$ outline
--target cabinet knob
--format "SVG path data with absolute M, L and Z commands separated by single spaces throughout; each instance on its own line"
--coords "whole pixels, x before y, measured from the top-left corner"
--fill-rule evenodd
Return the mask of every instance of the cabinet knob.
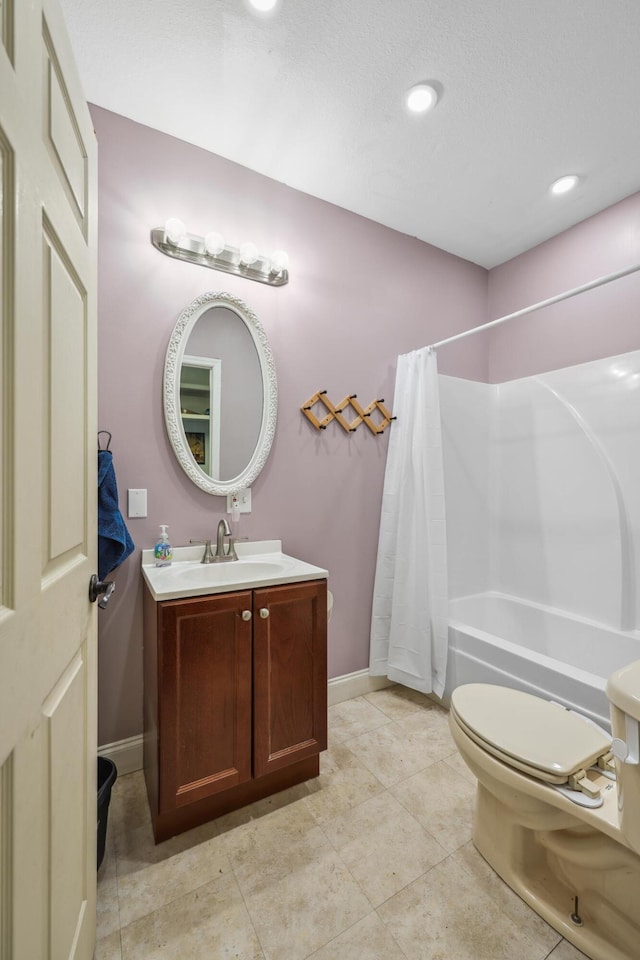
M 261 608 L 259 612 L 262 619 L 265 619 L 269 617 L 269 609 L 267 608 Z
M 243 610 L 242 613 L 242 619 L 243 621 L 247 621 L 251 620 L 252 616 L 252 612 L 249 610 Z

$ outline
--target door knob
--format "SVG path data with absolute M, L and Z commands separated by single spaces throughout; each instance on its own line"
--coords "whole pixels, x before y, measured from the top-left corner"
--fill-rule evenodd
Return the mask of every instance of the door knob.
M 251 620 L 252 616 L 252 614 L 250 610 L 243 610 L 242 613 L 242 619 L 243 621 L 247 621 Z
M 261 608 L 259 612 L 261 619 L 265 619 L 269 617 L 269 609 L 267 608 Z
M 106 607 L 112 594 L 115 589 L 115 582 L 111 581 L 100 581 L 95 573 L 90 578 L 89 593 L 89 598 L 91 603 L 97 602 L 98 597 L 103 597 L 98 601 L 98 606 L 103 609 Z

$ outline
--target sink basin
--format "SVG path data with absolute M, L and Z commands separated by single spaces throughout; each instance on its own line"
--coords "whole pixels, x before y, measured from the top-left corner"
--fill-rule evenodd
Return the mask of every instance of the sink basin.
M 165 600 L 251 589 L 280 584 L 327 578 L 327 571 L 282 553 L 280 541 L 243 542 L 236 545 L 239 556 L 237 561 L 206 564 L 201 564 L 202 546 L 174 548 L 173 563 L 167 567 L 155 567 L 152 550 L 144 550 L 142 556 L 142 573 L 154 600 Z
M 187 582 L 194 585 L 204 585 L 222 583 L 226 586 L 230 583 L 236 583 L 277 576 L 283 573 L 286 568 L 286 564 L 269 561 L 240 560 L 227 563 L 214 563 L 210 564 L 194 563 L 188 563 L 181 565 L 176 565 L 175 576 L 183 582 Z

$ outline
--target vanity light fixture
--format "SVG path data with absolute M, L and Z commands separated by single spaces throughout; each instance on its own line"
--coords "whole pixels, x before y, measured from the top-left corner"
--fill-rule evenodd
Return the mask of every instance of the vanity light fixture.
M 205 235 L 204 240 L 205 249 L 206 253 L 212 256 L 216 256 L 224 250 L 225 244 L 224 238 L 220 233 L 214 232 L 210 232 Z
M 249 241 L 242 244 L 239 251 L 240 257 L 240 263 L 247 266 L 250 266 L 258 260 L 259 256 L 259 252 L 257 246 Z
M 177 218 L 169 218 L 165 224 L 165 230 L 167 238 L 171 244 L 178 244 L 185 235 L 186 233 L 186 228 L 183 222 Z
M 550 192 L 555 195 L 562 195 L 574 189 L 578 183 L 579 179 L 578 175 L 573 174 L 567 175 L 561 177 L 552 183 L 550 187 Z
M 271 256 L 271 272 L 277 274 L 288 271 L 289 261 L 288 254 L 282 250 L 277 250 Z
M 407 92 L 405 102 L 407 107 L 410 112 L 418 114 L 425 113 L 432 109 L 437 104 L 438 96 L 436 89 L 428 83 L 419 83 L 410 88 Z
M 170 257 L 243 277 L 274 286 L 280 286 L 288 283 L 289 277 L 288 269 L 289 257 L 283 250 L 276 250 L 269 257 L 260 253 L 257 246 L 251 241 L 243 242 L 239 248 L 226 243 L 222 234 L 214 231 L 209 232 L 203 237 L 188 233 L 184 223 L 177 218 L 169 218 L 163 227 L 151 229 L 151 243 L 161 252 Z

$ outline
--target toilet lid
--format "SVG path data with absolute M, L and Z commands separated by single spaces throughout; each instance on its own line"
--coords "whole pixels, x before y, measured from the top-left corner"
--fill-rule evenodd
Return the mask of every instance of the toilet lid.
M 481 742 L 493 753 L 521 768 L 531 768 L 531 772 L 551 781 L 562 782 L 579 769 L 587 769 L 609 750 L 611 741 L 607 734 L 576 713 L 567 710 L 562 706 L 521 691 L 490 684 L 467 684 L 454 689 L 451 699 L 452 711 L 476 742 Z

